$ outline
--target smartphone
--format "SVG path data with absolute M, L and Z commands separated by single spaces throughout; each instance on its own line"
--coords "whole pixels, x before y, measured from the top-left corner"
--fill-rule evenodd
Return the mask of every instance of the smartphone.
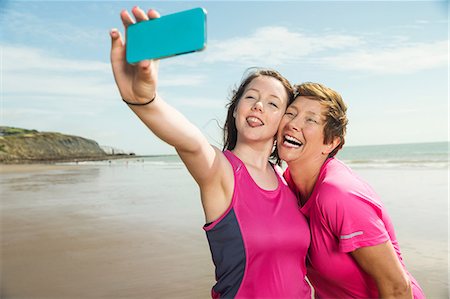
M 147 59 L 158 59 L 203 50 L 206 45 L 206 10 L 201 7 L 192 9 L 160 17 L 160 18 L 147 21 L 143 21 L 129 26 L 126 33 L 126 61 L 131 64 Z

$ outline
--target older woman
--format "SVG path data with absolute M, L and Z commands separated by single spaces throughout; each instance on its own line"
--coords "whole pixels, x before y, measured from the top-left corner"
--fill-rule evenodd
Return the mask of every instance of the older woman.
M 296 193 L 303 213 L 308 218 L 311 232 L 311 242 L 307 262 L 307 275 L 315 290 L 316 298 L 425 298 L 418 284 L 405 268 L 392 223 L 383 204 L 372 188 L 343 163 L 333 157 L 343 146 L 347 122 L 346 106 L 339 94 L 323 85 L 315 83 L 304 83 L 296 87 L 296 99 L 288 108 L 281 122 L 277 138 L 279 155 L 289 166 L 285 173 L 286 179 Z

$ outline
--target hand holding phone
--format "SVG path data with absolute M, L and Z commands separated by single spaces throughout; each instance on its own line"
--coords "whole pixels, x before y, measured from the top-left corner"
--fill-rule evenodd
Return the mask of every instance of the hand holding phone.
M 206 11 L 201 8 L 196 8 L 188 10 L 147 21 L 142 21 L 132 25 L 128 26 L 126 37 L 126 61 L 131 64 L 147 59 L 158 59 L 203 50 L 206 45 Z

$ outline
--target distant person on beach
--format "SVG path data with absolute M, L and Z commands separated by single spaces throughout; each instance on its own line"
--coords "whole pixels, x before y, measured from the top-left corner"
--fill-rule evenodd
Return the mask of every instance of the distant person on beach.
M 223 151 L 209 144 L 205 136 L 176 110 L 163 101 L 157 91 L 158 61 L 143 60 L 136 65 L 128 65 L 125 59 L 125 46 L 119 32 L 113 28 L 111 32 L 112 43 L 111 60 L 114 77 L 122 98 L 150 130 L 161 139 L 174 147 L 200 188 L 201 198 L 207 224 L 204 225 L 216 270 L 216 283 L 211 292 L 212 298 L 311 298 L 310 286 L 305 279 L 306 269 L 305 260 L 310 241 L 310 235 L 307 221 L 298 208 L 296 198 L 283 178 L 278 166 L 269 162 L 269 157 L 277 152 L 273 150 L 278 127 L 288 105 L 292 100 L 292 88 L 289 82 L 276 71 L 268 70 L 255 71 L 246 77 L 234 93 L 229 104 L 225 127 L 225 145 Z M 149 10 L 147 14 L 136 6 L 132 11 L 137 22 L 158 18 L 159 14 L 154 10 Z M 127 11 L 121 11 L 121 18 L 125 28 L 135 22 Z
M 281 121 L 277 139 L 279 157 L 289 165 L 285 173 L 286 179 L 297 195 L 301 210 L 309 221 L 311 233 L 311 243 L 307 261 L 307 276 L 314 288 L 316 298 L 426 298 L 418 284 L 405 268 L 392 223 L 380 199 L 368 184 L 358 177 L 350 168 L 334 157 L 344 144 L 347 123 L 346 106 L 338 93 L 320 84 L 314 83 L 305 83 L 294 87 L 295 100 L 287 109 Z

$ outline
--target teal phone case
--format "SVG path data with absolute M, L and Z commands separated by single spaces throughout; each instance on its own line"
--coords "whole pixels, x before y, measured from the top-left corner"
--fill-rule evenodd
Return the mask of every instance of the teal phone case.
M 140 22 L 129 26 L 126 35 L 126 59 L 128 63 L 136 63 L 142 60 L 149 59 L 157 59 L 198 51 L 204 49 L 206 45 L 206 11 L 202 8 L 195 8 L 193 9 L 184 11 L 164 16 L 160 18 L 152 20 Z

